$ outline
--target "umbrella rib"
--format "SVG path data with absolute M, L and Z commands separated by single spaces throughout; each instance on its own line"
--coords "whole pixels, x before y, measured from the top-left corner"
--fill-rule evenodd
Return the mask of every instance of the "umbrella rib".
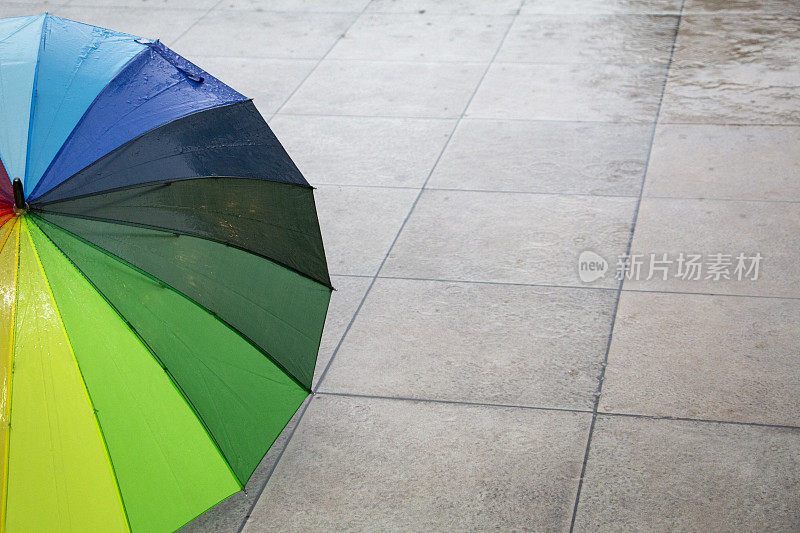
M 251 305 L 258 308 L 298 334 L 310 340 L 311 340 L 315 337 L 303 331 L 288 321 L 263 306 L 257 301 L 252 298 L 249 294 L 244 294 L 235 290 L 228 286 L 223 284 L 224 287 L 230 292 L 238 296 L 249 303 Z M 201 277 L 210 282 L 214 280 L 206 274 L 198 270 L 198 271 L 187 269 L 186 270 L 192 274 Z M 200 304 L 204 309 L 208 309 L 201 304 Z
M 14 317 L 10 329 L 9 354 L 9 374 L 7 396 L 8 394 L 7 409 L 7 432 L 3 454 L 4 452 L 3 493 L 3 504 L 0 510 L 0 530 L 5 531 L 7 510 L 8 492 L 8 484 L 10 449 L 10 439 L 12 404 L 13 378 L 13 366 L 15 351 L 15 341 L 14 336 L 17 313 L 17 296 L 19 288 L 19 278 L 18 274 L 19 266 L 19 229 L 16 227 L 19 222 L 19 217 L 13 223 L 15 227 L 11 229 L 15 234 L 16 246 L 15 263 L 13 268 L 14 278 L 12 283 L 14 286 Z
M 40 39 L 39 48 L 37 56 L 32 87 L 32 95 L 27 134 L 25 167 L 22 176 L 14 176 L 20 178 L 25 185 L 27 181 L 26 177 L 30 163 L 31 146 L 33 125 L 35 115 L 37 99 L 36 97 L 39 72 L 40 60 L 45 44 L 49 14 L 45 14 L 42 26 L 42 33 Z
M 197 176 L 181 177 L 130 184 L 72 196 L 52 200 L 38 201 L 32 194 L 29 203 L 33 206 L 44 206 L 62 203 L 112 193 L 133 190 L 140 188 L 159 186 L 168 186 L 175 183 L 197 180 L 220 179 L 230 179 L 263 181 L 314 190 L 317 188 L 309 184 L 274 180 L 252 176 L 226 175 L 215 175 L 211 176 Z M 38 197 L 56 190 L 57 186 Z
M 207 424 L 198 410 L 188 397 L 185 392 L 180 386 L 171 372 L 156 355 L 154 350 L 126 318 L 122 314 L 119 310 L 81 269 L 72 260 L 40 227 L 43 234 L 48 240 L 70 263 L 104 300 L 123 322 L 126 326 L 139 340 L 148 351 L 153 358 L 165 372 L 173 386 L 198 419 L 209 439 L 213 444 L 222 459 L 228 468 L 232 476 L 241 490 L 244 490 L 244 486 L 238 478 L 227 458 L 223 452 L 219 443 L 212 434 Z M 137 270 L 133 265 L 128 265 Z M 92 244 L 87 242 L 88 245 L 95 246 Z M 80 239 L 79 235 L 74 237 Z M 39 225 L 34 221 L 38 228 Z
M 263 306 L 257 301 L 252 298 L 249 294 L 239 292 L 233 289 L 229 286 L 223 283 L 222 285 L 230 292 L 235 294 L 247 302 L 251 305 L 260 309 L 300 335 L 305 337 L 310 340 L 314 337 L 306 333 L 278 315 Z M 200 277 L 211 282 L 213 279 L 202 271 L 189 269 L 184 269 L 189 273 Z M 161 233 L 169 233 L 170 238 L 173 233 L 160 230 L 152 230 Z M 135 250 L 143 250 L 138 246 L 134 246 Z M 47 221 L 59 227 L 55 222 Z M 114 239 L 115 242 L 119 242 L 121 239 Z M 143 253 L 148 253 L 145 248 Z M 193 239 L 198 237 L 190 236 Z
M 91 110 L 94 108 L 95 104 L 105 90 L 111 83 L 110 81 L 109 84 L 101 90 L 92 102 L 87 108 L 84 114 L 77 123 L 48 165 L 42 174 L 40 179 L 34 188 L 29 194 L 29 198 L 35 198 L 42 182 L 42 181 L 52 167 L 62 154 L 65 148 L 72 139 L 75 133 L 84 122 L 84 120 Z M 138 53 L 125 64 L 117 74 L 122 71 L 140 55 Z M 120 121 L 119 119 L 113 124 L 116 125 Z M 107 130 L 102 133 L 104 134 L 109 130 Z M 139 53 L 144 53 L 144 49 L 143 51 Z
M 93 220 L 161 231 L 173 234 L 179 234 L 199 238 L 234 248 L 270 261 L 280 266 L 333 290 L 334 288 L 330 282 L 325 282 L 271 257 L 235 244 L 197 233 L 193 233 L 182 230 L 134 222 L 74 213 L 66 213 L 57 211 L 49 210 L 45 208 L 32 206 L 32 211 L 38 211 L 44 213 L 51 213 L 56 215 L 73 217 L 88 220 Z
M 106 159 L 110 156 L 117 150 L 130 143 L 134 142 L 158 129 L 178 121 L 206 112 L 231 106 L 245 102 L 252 102 L 252 99 L 246 99 L 232 102 L 222 103 L 210 107 L 197 110 L 185 115 L 156 126 L 135 136 L 96 160 L 90 163 L 78 171 L 52 187 L 39 192 L 39 183 L 29 195 L 32 200 L 47 195 L 56 191 L 63 186 L 73 178 L 90 167 Z M 305 183 L 300 183 L 290 182 L 296 185 L 310 188 L 314 188 L 303 179 Z M 131 188 L 131 186 L 123 186 L 112 189 L 108 191 Z M 76 197 L 82 197 L 87 195 L 81 195 Z M 137 183 L 135 186 L 141 185 Z

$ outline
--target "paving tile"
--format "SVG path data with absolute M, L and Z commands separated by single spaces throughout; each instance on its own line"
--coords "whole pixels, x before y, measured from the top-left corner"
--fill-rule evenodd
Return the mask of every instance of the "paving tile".
M 421 187 L 428 175 L 452 131 L 455 120 L 354 117 L 339 117 L 278 115 L 271 123 L 272 128 L 308 181 L 313 184 L 340 184 Z
M 798 9 L 796 0 L 761 0 L 757 1 L 747 0 L 686 0 L 683 10 L 684 14 L 709 13 L 732 14 L 771 13 L 796 14 Z
M 796 52 L 800 42 L 800 17 L 797 12 L 792 16 L 765 14 L 757 14 L 746 16 L 686 16 L 682 18 L 678 37 L 676 41 L 673 61 L 679 65 L 715 66 L 736 68 L 751 64 L 760 64 L 769 69 L 790 69 L 795 66 Z
M 648 63 L 666 63 L 670 55 L 678 17 L 637 15 L 528 15 L 517 17 L 496 59 L 500 62 L 559 63 L 625 63 L 629 64 Z
M 276 11 L 319 12 L 336 12 L 357 13 L 361 12 L 370 0 L 338 0 L 334 2 L 326 0 L 222 0 L 216 8 L 218 10 Z
M 146 8 L 194 9 L 208 10 L 213 7 L 219 0 L 68 0 L 71 6 L 125 7 Z
M 65 4 L 73 0 L 8 0 L 4 0 L 0 5 L 5 6 L 24 7 L 39 6 L 50 5 L 57 6 Z
M 532 14 L 592 14 L 601 13 L 624 14 L 676 14 L 680 12 L 681 0 L 573 0 L 569 2 L 564 2 L 560 0 L 526 0 L 521 10 L 521 14 L 527 15 Z
M 339 41 L 329 56 L 334 59 L 453 61 L 487 62 L 491 60 L 512 20 L 511 16 L 479 16 L 412 14 L 399 13 L 387 14 L 364 14 L 348 31 L 346 37 Z
M 800 430 L 721 424 L 600 416 L 596 424 L 576 518 L 575 531 L 796 531 L 800 522 Z
M 655 118 L 665 75 L 665 68 L 660 65 L 628 66 L 620 65 L 561 65 L 493 63 L 467 111 L 467 117 L 548 120 L 638 122 L 652 123 Z
M 287 104 L 283 111 L 288 113 L 370 115 L 409 117 L 459 117 L 485 70 L 485 64 L 376 62 L 368 61 L 337 61 L 325 59 Z
M 626 280 L 623 288 L 639 290 L 660 290 L 697 293 L 754 295 L 759 296 L 800 297 L 800 264 L 797 260 L 797 251 L 800 247 L 800 209 L 793 203 L 651 198 L 644 198 L 641 205 L 631 249 L 633 254 L 655 254 L 658 259 L 666 252 L 668 260 L 676 261 L 679 254 L 701 254 L 703 266 L 700 280 L 677 278 L 677 263 L 671 264 L 666 281 L 659 271 L 648 281 L 643 271 L 639 280 Z M 734 274 L 736 256 L 741 253 L 748 257 L 761 256 L 757 281 L 743 275 L 740 281 Z M 730 279 L 707 279 L 709 262 L 714 263 L 714 254 L 731 254 Z M 744 265 L 749 266 L 752 261 L 747 260 Z
M 795 69 L 774 68 L 768 64 L 758 62 L 733 66 L 673 64 L 665 91 L 660 123 L 755 124 L 800 125 L 800 103 L 795 96 L 800 90 L 800 73 Z
M 201 56 L 188 58 L 244 95 L 253 99 L 260 112 L 268 119 L 289 96 L 318 63 L 314 60 L 303 60 L 256 58 L 230 58 Z
M 63 16 L 62 12 L 63 6 L 67 0 L 62 1 L 39 2 L 21 3 L 0 3 L 0 17 L 12 17 L 38 15 L 47 12 L 57 16 Z
M 785 200 L 800 201 L 800 154 L 796 148 L 800 128 L 775 126 L 731 126 L 660 124 L 656 131 L 646 182 L 645 196 L 748 199 L 753 200 Z
M 419 191 L 413 189 L 344 187 L 328 186 L 322 185 L 315 192 L 315 198 L 330 274 L 367 275 L 374 275 L 383 260 L 401 225 Z
M 605 354 L 616 295 L 614 290 L 563 289 L 378 278 L 319 390 L 385 396 L 582 409 L 592 409 L 601 363 Z
M 374 0 L 367 6 L 367 12 L 398 13 L 418 13 L 422 12 L 433 14 L 459 14 L 506 15 L 516 13 L 521 4 L 521 0 L 449 0 L 445 1 L 437 0 Z
M 428 187 L 441 188 L 634 196 L 638 195 L 644 174 L 652 128 L 651 124 L 619 124 L 475 120 L 465 119 L 459 125 L 428 183 Z
M 591 249 L 605 258 L 623 253 L 628 243 L 636 198 L 543 195 L 431 190 L 424 192 L 382 270 L 380 275 L 456 280 L 569 285 L 580 285 L 577 269 L 579 253 Z M 610 276 L 596 281 L 595 286 L 616 287 L 618 283 Z
M 797 349 L 797 340 L 800 336 L 800 300 L 795 300 L 676 294 L 638 293 L 624 291 L 619 304 L 600 404 L 600 411 L 800 426 L 800 353 Z
M 59 9 L 58 16 L 94 25 L 128 33 L 150 39 L 159 39 L 170 47 L 176 39 L 205 14 L 207 10 L 189 9 L 155 9 L 139 7 L 101 6 L 67 6 Z M 181 52 L 180 47 L 176 51 Z
M 345 330 L 362 299 L 371 281 L 369 277 L 354 277 L 332 276 L 332 283 L 336 290 L 332 294 L 330 305 L 328 311 L 316 365 L 313 383 L 317 385 L 321 376 L 329 362 Z
M 294 415 L 260 463 L 247 483 L 244 491 L 240 491 L 209 510 L 177 531 L 184 533 L 198 533 L 219 532 L 233 533 L 238 532 L 260 492 L 278 459 L 289 437 L 300 419 L 303 408 L 301 407 Z M 309 396 L 306 402 L 311 401 Z
M 796 52 L 800 44 L 800 18 L 775 15 L 729 16 L 684 16 L 676 45 L 675 54 L 664 97 L 661 122 L 761 124 L 800 124 L 800 102 L 795 96 L 800 88 L 800 72 L 796 67 Z
M 276 529 L 281 531 L 342 530 L 401 531 L 486 530 L 503 523 L 504 530 L 568 529 L 590 418 L 588 414 L 336 397 L 317 395 L 308 409 L 244 531 L 251 532 Z
M 354 14 L 271 12 L 246 12 L 246 16 L 236 11 L 212 11 L 177 42 L 181 48 L 194 55 L 237 57 L 260 57 L 310 59 L 317 59 L 322 57 L 353 21 Z

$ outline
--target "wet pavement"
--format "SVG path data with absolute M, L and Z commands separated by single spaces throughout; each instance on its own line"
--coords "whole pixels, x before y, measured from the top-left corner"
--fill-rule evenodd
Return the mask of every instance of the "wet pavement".
M 384 531 L 504 530 L 593 531 L 639 530 L 796 531 L 800 528 L 800 106 L 800 3 L 796 0 L 525 0 L 343 0 L 336 2 L 308 0 L 75 0 L 49 3 L 0 3 L 0 17 L 45 12 L 161 40 L 252 98 L 316 191 L 334 293 L 314 379 L 315 392 L 272 448 L 246 489 L 187 525 L 184 531 L 349 530 Z

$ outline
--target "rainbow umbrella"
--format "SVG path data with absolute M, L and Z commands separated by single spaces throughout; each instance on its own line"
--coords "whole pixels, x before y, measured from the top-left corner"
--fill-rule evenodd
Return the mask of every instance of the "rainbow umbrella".
M 0 317 L 2 529 L 9 532 L 100 531 L 166 531 L 175 529 L 242 488 L 278 434 L 309 393 L 331 287 L 311 188 L 292 162 L 251 101 L 159 43 L 49 15 L 0 19 Z

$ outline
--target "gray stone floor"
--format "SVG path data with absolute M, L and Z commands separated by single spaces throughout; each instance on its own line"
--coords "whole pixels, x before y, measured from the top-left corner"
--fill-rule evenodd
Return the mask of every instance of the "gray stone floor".
M 195 520 L 185 531 L 348 530 L 385 531 L 505 530 L 800 531 L 800 24 L 798 0 L 449 0 L 72 0 L 66 3 L 0 3 L 2 17 L 44 11 L 161 40 L 253 98 L 317 192 L 320 219 L 336 288 L 318 361 L 314 396 L 303 406 L 242 492 Z M 625 253 L 762 254 L 758 279 L 614 279 L 615 260 Z M 578 276 L 578 254 L 591 249 L 609 262 L 607 275 L 587 284 Z

